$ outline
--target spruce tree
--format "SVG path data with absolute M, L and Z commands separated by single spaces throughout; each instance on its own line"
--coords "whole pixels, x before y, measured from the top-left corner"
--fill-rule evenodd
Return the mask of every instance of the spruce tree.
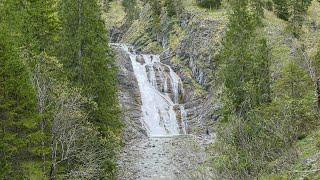
M 310 5 L 312 1 L 313 0 L 302 0 L 294 1 L 292 0 L 291 3 L 291 7 L 292 11 L 291 13 L 290 24 L 292 28 L 292 32 L 295 37 L 299 37 L 300 33 L 306 14 L 307 10 Z
M 36 91 L 37 103 L 37 108 L 40 118 L 39 128 L 38 132 L 39 136 L 35 137 L 34 152 L 41 158 L 42 164 L 42 172 L 46 174 L 49 168 L 50 160 L 51 128 L 52 120 L 51 116 L 52 110 L 50 107 L 51 102 L 50 98 L 52 91 L 52 82 L 54 78 L 52 73 L 50 72 L 55 70 L 50 68 L 47 63 L 55 59 L 55 49 L 57 34 L 59 27 L 59 22 L 56 15 L 57 9 L 56 10 L 57 1 L 41 0 L 26 0 L 23 5 L 22 25 L 21 34 L 22 47 L 23 53 L 32 72 L 31 78 Z
M 0 165 L 0 179 L 21 179 L 25 178 L 24 173 L 23 163 L 29 162 L 35 158 L 33 143 L 33 139 L 37 134 L 39 119 L 37 118 L 36 107 L 36 101 L 35 92 L 30 81 L 28 69 L 20 55 L 21 52 L 17 43 L 18 39 L 15 35 L 19 32 L 16 25 L 17 25 L 19 21 L 16 17 L 17 10 L 14 2 L 5 1 L 0 3 L 0 85 Z M 16 24 L 12 24 L 12 20 L 15 20 Z
M 256 118 L 252 118 L 255 110 L 269 104 L 271 101 L 270 58 L 270 52 L 265 38 L 258 35 L 258 31 L 261 26 L 261 20 L 256 10 L 251 8 L 250 0 L 232 1 L 232 12 L 229 17 L 229 23 L 221 54 L 221 73 L 224 85 L 224 90 L 222 114 L 223 118 L 220 122 L 217 129 L 217 151 L 219 154 L 218 163 L 214 165 L 218 175 L 223 179 L 227 179 L 231 177 L 238 179 L 252 179 L 260 170 L 261 164 L 254 165 L 254 162 L 260 162 L 262 159 L 260 152 L 254 145 L 260 143 L 255 141 L 254 137 L 258 133 L 254 130 L 261 128 Z
M 59 29 L 59 22 L 57 17 L 56 12 L 57 1 L 43 0 L 25 0 L 23 8 L 23 23 L 22 32 L 24 36 L 21 38 L 23 39 L 26 51 L 32 60 L 32 55 L 37 55 L 43 53 L 41 52 L 45 52 L 48 54 L 53 54 L 55 46 L 55 40 L 57 37 L 57 33 Z M 35 62 L 29 62 L 33 65 L 36 64 L 36 60 Z
M 89 1 L 81 0 L 67 0 L 60 3 L 60 16 L 62 21 L 62 25 L 60 57 L 68 74 L 69 79 L 73 84 L 82 88 L 85 96 L 93 100 L 95 104 L 87 104 L 86 110 L 89 114 L 89 119 L 99 131 L 105 141 L 105 148 L 109 150 L 109 157 L 105 157 L 105 169 L 112 173 L 114 169 L 114 151 L 117 146 L 121 127 L 122 126 L 119 119 L 119 111 L 117 95 L 117 70 L 114 57 L 109 47 L 107 35 L 103 21 L 101 19 L 101 13 L 98 4 L 96 0 Z
M 171 17 L 176 15 L 174 3 L 174 0 L 165 0 L 165 5 L 167 12 L 168 16 Z
M 270 94 L 269 73 L 269 51 L 264 38 L 258 37 L 256 31 L 260 22 L 256 18 L 257 16 L 249 11 L 248 6 L 248 1 L 233 1 L 233 12 L 230 16 L 229 30 L 228 30 L 224 44 L 224 49 L 222 53 L 222 58 L 224 62 L 223 75 L 225 88 L 231 102 L 230 110 L 235 112 L 243 118 L 247 112 L 254 107 L 268 101 Z
M 173 17 L 178 15 L 180 14 L 183 7 L 181 6 L 183 6 L 181 1 L 179 0 L 165 0 L 164 5 L 166 9 L 167 14 L 169 17 Z
M 161 17 L 162 8 L 160 3 L 159 0 L 151 0 L 150 4 L 151 6 L 152 16 L 151 25 L 153 30 L 152 35 L 156 36 L 161 30 L 161 19 L 160 15 Z
M 263 19 L 264 15 L 264 4 L 263 0 L 250 0 L 250 4 L 254 13 L 257 17 L 258 22 L 260 20 L 261 20 L 262 17 Z
M 122 3 L 123 7 L 124 6 L 126 14 L 127 14 L 127 18 L 130 22 L 131 21 L 137 18 L 138 15 L 137 2 L 136 0 L 123 0 Z
M 126 16 L 125 24 L 121 27 L 124 29 L 129 29 L 135 19 L 136 20 L 139 16 L 139 11 L 137 3 L 137 0 L 123 0 L 122 3 L 123 6 L 125 10 Z

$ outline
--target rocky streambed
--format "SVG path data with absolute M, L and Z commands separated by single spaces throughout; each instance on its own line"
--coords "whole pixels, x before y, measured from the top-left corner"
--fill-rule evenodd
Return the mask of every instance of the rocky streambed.
M 202 146 L 195 136 L 189 135 L 179 135 L 181 136 L 163 137 L 158 137 L 137 139 L 132 141 L 126 145 L 121 154 L 119 159 L 119 179 L 122 180 L 191 180 L 197 179 L 198 180 L 204 179 L 203 180 L 211 179 L 212 175 L 210 173 L 208 162 L 206 162 L 206 155 L 204 146 Z M 212 139 L 208 135 L 207 139 Z

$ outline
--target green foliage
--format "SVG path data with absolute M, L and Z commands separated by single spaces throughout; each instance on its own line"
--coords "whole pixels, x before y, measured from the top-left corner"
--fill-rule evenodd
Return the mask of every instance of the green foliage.
M 31 59 L 33 55 L 41 53 L 44 51 L 48 52 L 52 52 L 57 33 L 59 26 L 59 22 L 57 18 L 56 11 L 56 1 L 38 0 L 28 0 L 24 2 L 23 11 L 23 22 L 21 31 L 24 35 L 22 38 L 26 50 Z
M 261 20 L 259 19 L 264 17 L 264 8 L 265 4 L 263 0 L 250 0 L 250 5 L 253 12 L 254 10 L 254 15 L 256 15 L 258 19 L 258 21 Z
M 282 19 L 287 21 L 287 19 L 288 21 L 290 16 L 289 9 L 289 1 L 287 0 L 273 0 L 275 11 L 278 17 Z
M 109 48 L 107 34 L 101 17 L 98 1 L 53 1 L 39 0 L 15 1 L 5 0 L 0 2 L 0 134 L 0 179 L 42 179 L 59 177 L 79 179 L 80 172 L 86 174 L 88 179 L 113 178 L 115 170 L 114 159 L 120 140 L 121 124 L 118 117 L 119 111 L 117 95 L 116 69 L 113 56 Z M 61 3 L 59 7 L 61 11 L 58 11 L 58 3 Z M 72 83 L 68 83 L 67 76 Z M 67 148 L 69 153 L 65 154 Z M 64 64 L 65 69 L 61 69 Z
M 269 0 L 265 2 L 265 8 L 270 11 L 273 11 L 273 7 L 274 5 L 272 1 L 273 0 Z
M 249 179 L 256 178 L 264 174 L 269 174 L 278 169 L 285 167 L 296 160 L 297 154 L 290 150 L 294 145 L 296 141 L 302 137 L 316 124 L 317 114 L 314 105 L 314 97 L 312 87 L 312 82 L 307 73 L 294 63 L 290 63 L 284 69 L 282 77 L 276 83 L 275 96 L 272 103 L 261 105 L 253 109 L 248 112 L 245 120 L 236 116 L 228 117 L 232 123 L 224 123 L 220 124 L 218 132 L 218 144 L 216 145 L 219 150 L 219 157 L 214 161 L 218 172 L 223 178 L 234 177 L 238 179 Z
M 291 2 L 292 8 L 290 23 L 292 31 L 295 37 L 299 37 L 301 29 L 302 26 L 307 12 L 307 10 L 310 5 L 312 1 L 313 0 L 301 0 L 299 1 L 293 1 Z
M 319 150 L 320 150 L 320 135 L 319 133 L 317 137 L 316 135 L 316 145 Z
M 259 23 L 256 18 L 257 16 L 251 13 L 248 9 L 248 1 L 243 1 L 241 2 L 236 2 L 233 8 L 233 12 L 230 17 L 229 29 L 225 38 L 224 47 L 221 57 L 223 60 L 223 67 L 222 74 L 227 95 L 229 100 L 228 112 L 235 112 L 243 117 L 251 109 L 265 102 L 268 102 L 270 98 L 269 65 L 269 51 L 267 47 L 266 42 L 263 38 L 259 38 L 256 33 L 256 28 Z
M 139 13 L 137 7 L 138 9 L 137 5 L 137 1 L 135 0 L 123 0 L 122 3 L 123 7 L 124 6 L 126 14 L 128 15 L 126 16 L 128 21 L 131 21 L 137 18 L 139 14 L 137 13 Z
M 151 0 L 150 5 L 151 5 L 152 17 L 152 21 L 151 26 L 153 30 L 153 34 L 155 35 L 159 33 L 161 30 L 161 16 L 160 18 L 162 9 L 160 2 L 157 0 Z
M 306 133 L 316 125 L 317 113 L 315 109 L 313 83 L 307 72 L 293 61 L 284 67 L 281 77 L 275 82 L 271 81 L 270 67 L 271 55 L 265 39 L 261 37 L 256 32 L 260 25 L 256 9 L 250 8 L 248 1 L 233 1 L 232 8 L 232 13 L 229 18 L 229 24 L 221 54 L 222 64 L 222 77 L 224 81 L 225 93 L 223 100 L 224 106 L 222 110 L 223 116 L 222 121 L 218 124 L 217 135 L 218 139 L 215 147 L 218 153 L 218 157 L 213 161 L 217 172 L 217 176 L 221 179 L 254 179 L 259 177 L 263 174 L 273 173 L 275 169 L 286 167 L 286 163 L 294 162 L 297 155 L 291 150 L 297 140 L 304 137 Z M 273 88 L 271 93 L 271 84 Z
M 165 0 L 165 6 L 167 9 L 167 13 L 169 17 L 175 16 L 176 14 L 174 3 L 174 0 Z
M 17 178 L 23 178 L 21 163 L 23 161 L 28 161 L 33 155 L 30 144 L 34 141 L 30 136 L 36 134 L 38 120 L 36 112 L 36 105 L 35 92 L 30 81 L 27 68 L 20 56 L 18 47 L 15 41 L 14 35 L 16 31 L 15 27 L 9 23 L 9 17 L 1 13 L 5 12 L 0 5 L 0 85 L 0 117 L 1 121 L 0 128 L 0 162 L 1 166 L 0 175 L 0 179 Z M 5 1 L 5 5 L 8 5 Z
M 247 10 L 245 2 L 234 4 L 236 8 L 230 18 L 229 30 L 227 33 L 221 58 L 225 61 L 222 67 L 225 89 L 224 106 L 223 110 L 224 114 L 224 121 L 220 122 L 217 130 L 218 140 L 215 146 L 219 156 L 214 161 L 218 176 L 223 179 L 252 179 L 257 178 L 264 174 L 274 173 L 276 169 L 284 168 L 297 159 L 297 154 L 292 150 L 297 140 L 303 138 L 308 131 L 316 126 L 317 122 L 317 114 L 314 95 L 313 83 L 306 71 L 299 66 L 293 61 L 284 67 L 280 78 L 273 84 L 273 95 L 270 89 L 271 82 L 269 68 L 270 57 L 268 54 L 268 49 L 264 41 L 255 34 L 255 29 L 258 27 L 254 19 Z M 261 72 L 262 77 L 256 76 Z
M 182 4 L 181 0 L 165 0 L 164 5 L 166 7 L 167 15 L 170 17 L 177 16 L 182 13 L 181 12 L 181 11 L 183 7 L 182 8 Z
M 300 32 L 306 15 L 307 10 L 310 5 L 312 1 L 313 0 L 298 0 L 300 1 L 292 0 L 273 0 L 275 7 L 275 11 L 278 17 L 282 19 L 290 22 L 290 27 L 292 32 L 295 37 L 299 37 Z
M 69 0 L 61 2 L 60 16 L 63 17 L 62 22 L 62 26 L 61 41 L 62 47 L 60 55 L 66 71 L 71 82 L 83 89 L 84 95 L 93 100 L 94 104 L 90 104 L 86 105 L 86 111 L 89 115 L 89 119 L 99 131 L 103 139 L 108 139 L 105 148 L 109 150 L 109 155 L 105 160 L 108 170 L 113 171 L 114 167 L 113 151 L 118 147 L 121 125 L 119 117 L 119 111 L 117 95 L 117 70 L 112 53 L 108 45 L 107 33 L 104 27 L 104 23 L 101 19 L 99 8 L 96 1 L 83 1 Z
M 199 6 L 211 9 L 213 8 L 218 9 L 220 8 L 222 1 L 223 0 L 197 0 L 197 3 Z

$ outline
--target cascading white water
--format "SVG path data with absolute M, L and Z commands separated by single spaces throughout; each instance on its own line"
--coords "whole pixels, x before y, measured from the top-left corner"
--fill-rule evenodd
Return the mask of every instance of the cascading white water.
M 149 137 L 162 136 L 170 136 L 182 134 L 186 134 L 185 126 L 185 112 L 183 106 L 179 104 L 179 95 L 183 92 L 181 79 L 171 68 L 171 67 L 160 62 L 160 57 L 156 55 L 138 54 L 126 45 L 122 44 L 114 44 L 123 49 L 129 54 L 135 75 L 137 79 L 141 95 L 143 117 L 142 122 L 147 130 Z M 177 114 L 176 112 L 178 108 L 180 111 L 180 121 L 178 122 Z

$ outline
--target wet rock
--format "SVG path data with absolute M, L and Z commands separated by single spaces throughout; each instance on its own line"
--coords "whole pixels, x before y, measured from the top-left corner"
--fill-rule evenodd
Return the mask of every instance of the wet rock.
M 145 61 L 142 55 L 141 55 L 137 56 L 137 57 L 136 61 L 140 63 L 141 65 L 145 64 Z
M 142 116 L 141 107 L 141 96 L 139 90 L 138 84 L 133 72 L 133 68 L 131 64 L 130 58 L 127 53 L 121 50 L 120 48 L 114 47 L 116 54 L 116 58 L 119 69 L 118 80 L 119 78 L 119 87 L 120 91 L 119 93 L 119 97 L 121 108 L 123 112 L 123 123 L 125 124 L 124 137 L 125 141 L 129 141 L 132 139 L 137 138 L 146 137 L 146 131 L 144 130 L 140 120 Z

